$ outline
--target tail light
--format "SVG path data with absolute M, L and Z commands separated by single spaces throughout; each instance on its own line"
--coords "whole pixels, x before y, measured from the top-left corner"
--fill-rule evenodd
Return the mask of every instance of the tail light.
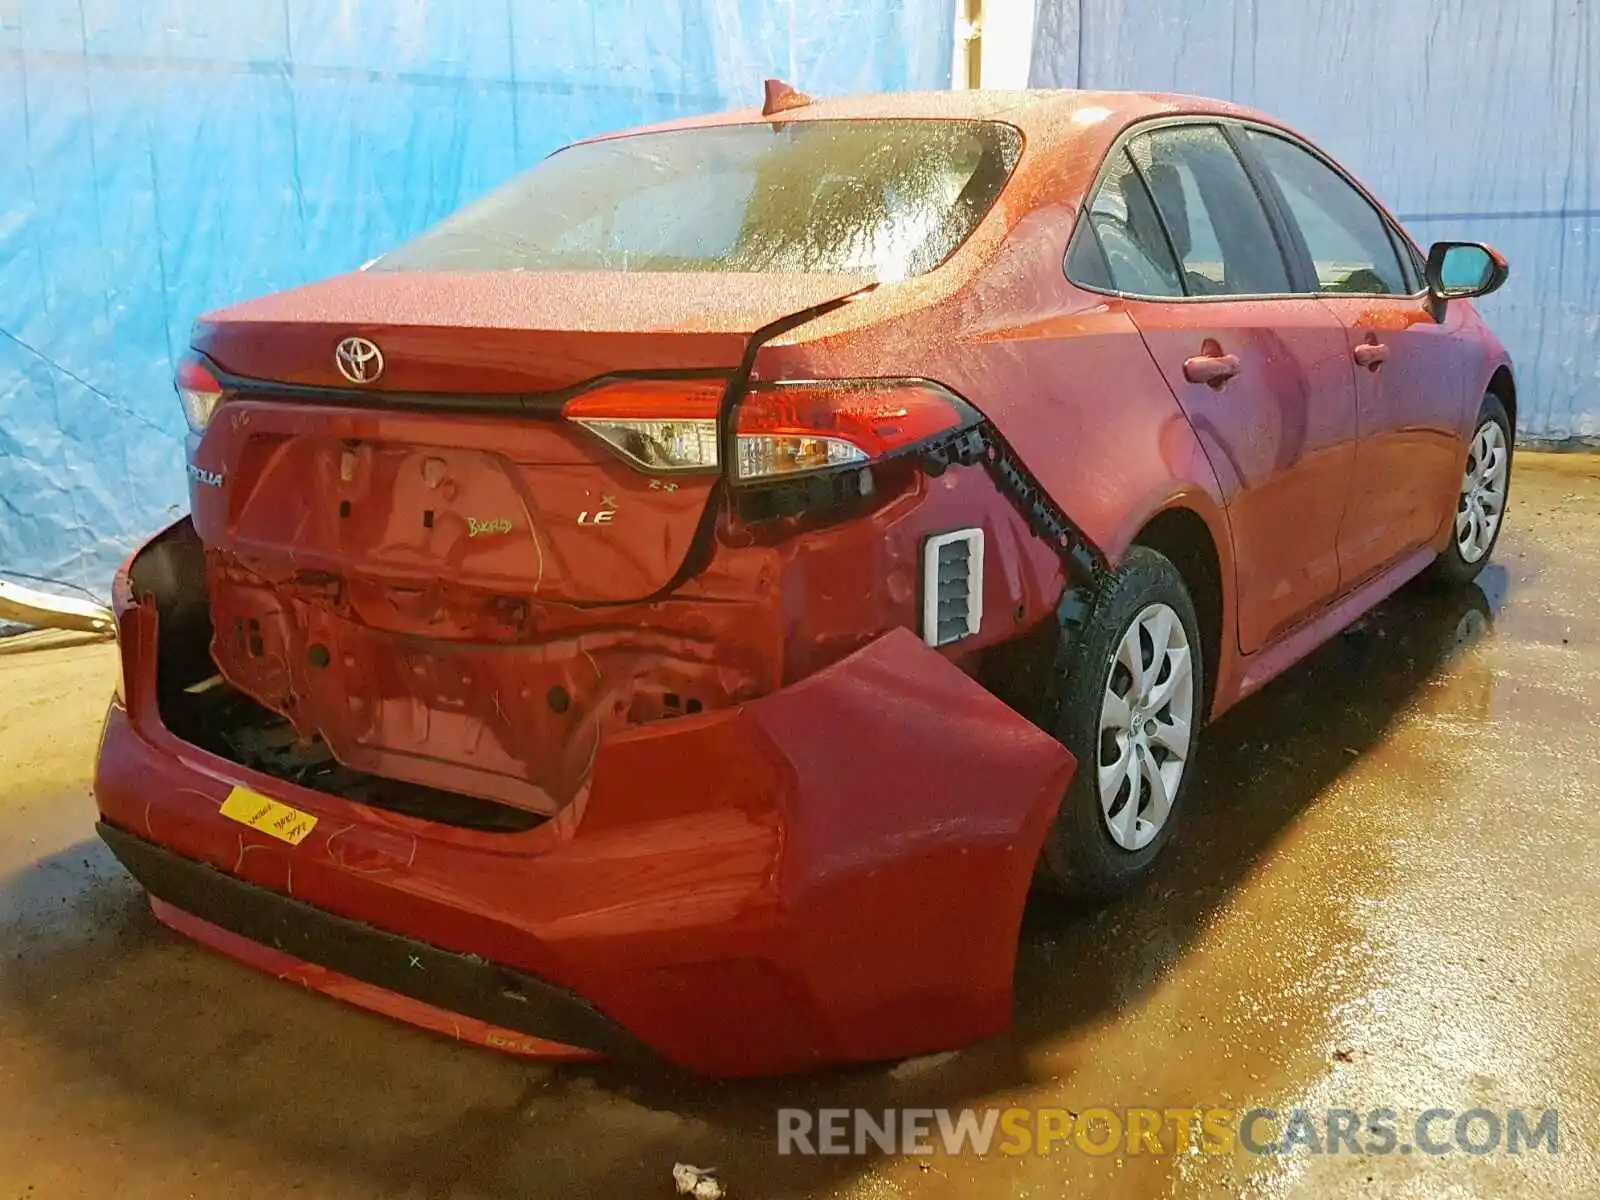
M 868 381 L 830 383 L 782 383 L 755 388 L 738 410 L 736 479 L 743 482 L 762 482 L 833 467 L 868 464 L 915 447 L 941 435 L 976 423 L 978 414 L 957 396 L 930 382 Z
M 720 380 L 635 380 L 608 384 L 582 393 L 563 405 L 563 416 L 591 432 L 636 467 L 651 472 L 711 471 L 718 468 L 717 417 L 726 384 Z
M 196 434 L 204 431 L 224 394 L 222 386 L 208 368 L 196 357 L 191 356 L 181 360 L 176 372 L 175 386 L 189 426 Z
M 755 386 L 737 410 L 735 480 L 741 483 L 765 483 L 837 467 L 864 466 L 976 423 L 980 416 L 958 396 L 927 381 L 866 381 L 781 383 Z M 564 406 L 563 415 L 589 430 L 635 466 L 651 471 L 708 471 L 721 466 L 717 422 L 724 384 L 719 381 L 648 380 L 614 383 L 580 394 Z

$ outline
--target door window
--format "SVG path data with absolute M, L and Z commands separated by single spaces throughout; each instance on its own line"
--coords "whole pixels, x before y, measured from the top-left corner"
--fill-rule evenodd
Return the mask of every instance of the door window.
M 1118 152 L 1108 164 L 1105 177 L 1075 235 L 1068 255 L 1067 274 L 1075 283 L 1139 296 L 1172 297 L 1184 295 L 1172 252 L 1149 194 L 1126 152 Z
M 1157 130 L 1135 137 L 1127 147 L 1152 195 L 1181 266 L 1184 289 L 1192 296 L 1285 294 L 1292 291 L 1284 258 L 1263 206 L 1232 147 L 1218 128 L 1208 125 L 1182 125 Z
M 1251 128 L 1246 135 L 1274 179 L 1303 238 L 1313 264 L 1320 292 L 1372 295 L 1403 295 L 1411 292 L 1385 221 L 1360 192 L 1318 157 L 1280 137 Z

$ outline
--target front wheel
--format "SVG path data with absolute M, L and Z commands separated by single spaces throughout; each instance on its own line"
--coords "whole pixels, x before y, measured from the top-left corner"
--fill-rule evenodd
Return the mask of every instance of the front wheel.
M 1450 583 L 1467 583 L 1476 577 L 1488 562 L 1501 530 L 1508 502 L 1513 431 L 1503 404 L 1492 392 L 1483 399 L 1476 430 L 1469 444 L 1462 485 L 1457 500 L 1450 542 L 1435 562 L 1435 574 Z
M 1147 875 L 1172 834 L 1190 778 L 1197 731 L 1203 715 L 1203 658 L 1194 608 L 1179 572 L 1165 556 L 1148 548 L 1134 547 L 1104 582 L 1080 639 L 1063 691 L 1057 735 L 1077 759 L 1077 770 L 1044 846 L 1038 872 L 1039 881 L 1053 890 L 1093 899 L 1108 899 L 1128 891 Z

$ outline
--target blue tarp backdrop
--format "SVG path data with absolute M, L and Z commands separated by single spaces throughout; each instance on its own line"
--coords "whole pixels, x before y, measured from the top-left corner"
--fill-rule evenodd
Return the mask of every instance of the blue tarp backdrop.
M 947 0 L 0 0 L 0 569 L 64 578 L 104 593 L 118 557 L 183 505 L 180 417 L 169 379 L 194 317 L 210 307 L 355 267 L 573 137 L 663 117 L 753 103 L 764 75 L 779 74 L 818 94 L 948 86 L 955 4 Z M 1460 236 L 1495 242 L 1512 259 L 1511 283 L 1483 305 L 1519 366 L 1521 433 L 1539 438 L 1600 437 L 1600 4 L 1593 0 L 1433 0 L 1038 0 L 1032 85 L 1122 87 L 1214 94 L 1270 110 L 1316 137 L 1390 201 L 1420 241 Z
M 0 0 L 0 568 L 60 578 L 107 595 L 111 571 L 130 546 L 186 506 L 181 445 L 183 424 L 170 381 L 194 316 L 212 307 L 356 267 L 574 137 L 682 114 L 759 103 L 762 77 L 779 74 L 818 94 L 949 86 L 954 4 L 934 0 Z

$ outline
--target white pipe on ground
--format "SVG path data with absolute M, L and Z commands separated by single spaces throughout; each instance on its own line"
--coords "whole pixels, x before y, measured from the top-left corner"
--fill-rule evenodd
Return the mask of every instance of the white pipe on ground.
M 111 611 L 91 601 L 52 595 L 0 580 L 0 621 L 12 621 L 33 627 L 79 631 L 111 636 L 115 630 Z

